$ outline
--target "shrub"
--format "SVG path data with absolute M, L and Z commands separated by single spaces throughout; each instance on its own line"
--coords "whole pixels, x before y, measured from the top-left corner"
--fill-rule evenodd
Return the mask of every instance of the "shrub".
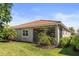
M 0 41 L 2 41 L 4 37 L 2 32 L 1 34 L 0 32 Z
M 70 37 L 62 37 L 60 41 L 60 47 L 66 47 L 70 45 Z
M 8 25 L 4 25 L 4 27 L 0 29 L 0 41 L 6 41 L 15 39 L 16 35 L 16 31 Z
M 79 44 L 77 44 L 76 47 L 77 50 L 79 50 Z
M 79 49 L 79 36 L 78 35 L 74 35 L 72 38 L 71 42 L 71 46 L 75 48 L 75 49 Z
M 4 35 L 3 39 L 10 40 L 14 40 L 16 37 L 16 32 L 13 28 L 9 27 L 5 27 L 3 30 L 3 37 Z
M 45 33 L 44 32 L 40 32 L 38 35 L 39 42 L 40 46 L 41 44 L 44 45 L 51 45 L 52 43 L 52 38 Z

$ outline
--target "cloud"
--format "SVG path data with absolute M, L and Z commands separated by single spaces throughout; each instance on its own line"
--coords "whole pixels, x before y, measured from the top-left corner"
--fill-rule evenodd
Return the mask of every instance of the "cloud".
M 15 11 L 12 11 L 12 16 L 13 18 L 11 22 L 10 23 L 11 26 L 13 26 L 21 24 L 28 22 L 30 22 L 28 21 L 32 18 L 28 17 L 27 17 L 23 15 L 22 15 L 19 13 Z
M 55 14 L 54 18 L 57 19 L 58 19 L 62 21 L 66 21 L 73 20 L 73 19 L 78 20 L 79 18 L 79 14 L 75 13 L 77 14 L 66 14 L 62 13 L 59 13 Z
M 62 21 L 70 20 L 68 19 L 73 17 L 73 15 L 71 14 L 69 15 L 61 13 L 56 13 L 58 14 L 55 14 L 54 18 L 57 19 L 58 19 Z
M 43 16 L 38 15 L 36 16 L 25 16 L 27 15 L 24 16 L 19 13 L 15 11 L 12 11 L 12 15 L 13 19 L 10 23 L 11 26 L 13 26 L 25 23 L 37 20 L 42 19 L 43 19 Z
M 68 14 L 62 13 L 58 13 L 54 15 L 54 19 L 61 21 L 67 26 L 70 27 L 72 26 L 73 27 L 76 29 L 79 27 L 79 13 Z
M 29 18 L 25 17 L 15 17 L 17 18 L 13 17 L 13 19 L 10 23 L 11 26 L 17 25 L 25 23 L 29 21 Z

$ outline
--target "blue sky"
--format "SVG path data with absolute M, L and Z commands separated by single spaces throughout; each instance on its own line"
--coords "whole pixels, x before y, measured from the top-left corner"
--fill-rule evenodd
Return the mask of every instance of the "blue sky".
M 50 3 L 52 4 L 48 3 L 34 3 L 36 4 L 32 3 L 16 3 L 18 4 L 14 4 L 12 8 L 12 13 L 13 19 L 10 24 L 12 25 L 12 26 L 21 24 L 32 21 L 42 19 L 43 19 L 47 20 L 45 19 L 49 20 L 48 19 L 52 20 L 56 20 L 61 21 L 68 27 L 69 27 L 73 26 L 76 30 L 79 26 L 79 4 L 67 4 L 69 3 L 63 4 L 65 3 L 60 4 Z

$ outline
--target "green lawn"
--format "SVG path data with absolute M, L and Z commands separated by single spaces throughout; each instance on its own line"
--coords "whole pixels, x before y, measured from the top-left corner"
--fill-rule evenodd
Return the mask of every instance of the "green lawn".
M 79 55 L 79 52 L 75 52 L 71 49 L 73 48 L 60 48 L 48 49 L 44 49 L 36 47 L 35 46 L 35 45 L 31 43 L 19 42 L 9 42 L 3 43 L 5 42 L 0 42 L 0 55 L 3 56 L 56 56 L 69 55 Z

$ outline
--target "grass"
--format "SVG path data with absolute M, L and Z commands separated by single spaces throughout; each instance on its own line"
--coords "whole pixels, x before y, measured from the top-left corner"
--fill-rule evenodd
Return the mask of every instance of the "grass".
M 0 56 L 57 56 L 70 55 L 79 55 L 79 52 L 74 52 L 72 48 L 71 47 L 69 48 L 60 48 L 48 49 L 44 49 L 37 47 L 35 47 L 35 45 L 31 43 L 19 42 L 0 42 Z

